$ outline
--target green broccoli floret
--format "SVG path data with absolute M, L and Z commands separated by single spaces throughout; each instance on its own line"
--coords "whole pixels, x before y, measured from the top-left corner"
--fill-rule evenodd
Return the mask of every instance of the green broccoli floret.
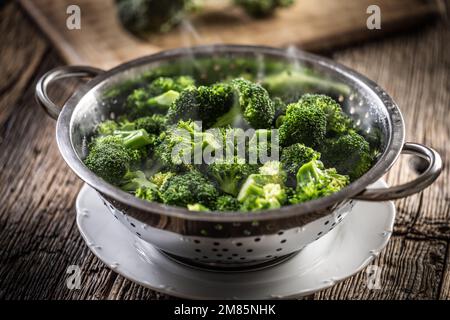
M 208 166 L 207 173 L 212 178 L 218 183 L 219 189 L 226 193 L 236 196 L 243 181 L 245 179 L 251 174 L 257 172 L 258 169 L 257 166 L 245 163 L 245 159 L 242 159 L 237 157 L 233 157 L 233 159 L 228 159 L 218 160 Z
M 373 158 L 373 153 L 372 153 L 368 142 L 360 135 L 353 131 L 349 133 L 332 139 L 327 139 L 321 149 L 322 158 L 321 159 L 326 167 L 334 167 L 340 173 L 349 175 L 351 180 L 353 181 L 361 176 L 369 170 L 372 164 Z
M 307 146 L 312 148 L 316 148 L 320 146 L 325 138 L 327 122 L 327 118 L 326 114 L 322 109 L 310 104 L 308 100 L 301 99 L 296 103 L 290 104 L 287 108 L 286 115 L 283 120 L 283 122 L 279 128 L 279 138 L 281 146 L 285 147 L 297 143 L 302 143 Z
M 177 125 L 170 128 L 166 133 L 162 133 L 159 139 L 161 142 L 156 149 L 156 155 L 163 165 L 163 166 L 171 171 L 178 171 L 186 166 L 190 167 L 194 164 L 203 164 L 203 152 L 207 147 L 211 150 L 222 150 L 222 142 L 213 134 L 209 132 L 202 132 L 195 122 L 191 121 L 186 121 L 180 120 Z
M 135 171 L 129 171 L 123 176 L 122 180 L 121 189 L 128 192 L 135 192 L 137 189 L 142 188 L 151 188 L 156 189 L 156 186 L 147 179 L 144 172 L 143 172 L 139 170 Z
M 211 211 L 210 209 L 203 205 L 199 203 L 195 203 L 197 204 L 188 204 L 187 206 L 188 210 L 192 211 L 196 211 L 205 212 Z
M 313 150 L 313 149 L 306 146 L 300 143 L 296 143 L 288 147 L 283 148 L 280 159 L 284 169 L 289 175 L 295 176 L 301 166 L 308 162 L 312 160 L 319 159 L 320 157 L 320 153 Z
M 239 78 L 231 81 L 232 84 L 238 94 L 240 109 L 243 117 L 253 128 L 258 129 L 271 128 L 275 115 L 275 111 L 273 103 L 269 96 L 268 92 L 260 85 L 244 79 Z
M 303 202 L 330 195 L 344 188 L 349 182 L 348 176 L 338 174 L 335 168 L 325 169 L 322 162 L 318 160 L 312 160 L 301 167 L 297 174 L 297 186 L 295 195 L 289 201 L 294 204 Z
M 138 130 L 127 130 L 129 131 L 118 130 L 114 131 L 114 136 L 117 136 L 121 138 L 124 145 L 128 148 L 134 149 L 138 149 L 145 146 L 153 144 L 155 141 L 155 135 L 150 135 L 143 129 Z
M 129 110 L 129 114 L 134 118 L 148 115 L 156 113 L 166 113 L 169 108 L 174 101 L 179 97 L 180 93 L 174 90 L 170 90 L 157 96 L 151 96 L 148 90 L 144 88 L 140 88 L 135 90 L 127 97 L 126 106 Z
M 250 139 L 248 145 L 248 153 L 249 163 L 256 163 L 263 164 L 271 159 L 279 159 L 279 154 L 280 150 L 279 143 L 278 130 L 258 129 Z
M 202 121 L 202 125 L 205 129 L 210 127 L 216 122 L 218 117 L 219 117 L 231 109 L 234 103 L 234 96 L 232 88 L 229 84 L 219 83 L 211 86 L 201 86 L 197 88 L 189 88 L 181 92 L 180 96 L 170 107 L 168 111 L 168 119 L 169 123 L 175 123 L 180 120 L 195 120 Z
M 123 177 L 128 171 L 135 157 L 133 156 L 132 151 L 124 145 L 122 139 L 117 136 L 98 137 L 90 144 L 89 153 L 84 162 L 87 167 L 99 176 L 110 183 L 117 184 L 121 182 Z
M 233 0 L 237 5 L 242 7 L 248 15 L 257 18 L 263 18 L 273 14 L 276 9 L 280 7 L 287 7 L 293 4 L 295 0 Z
M 347 115 L 343 113 L 341 106 L 334 100 L 330 97 L 326 95 L 318 94 L 306 94 L 301 97 L 302 103 L 311 105 L 321 109 L 325 112 L 327 120 L 327 135 L 330 136 L 343 134 L 349 131 L 352 127 L 352 121 Z
M 165 181 L 175 175 L 175 173 L 169 172 L 156 172 L 150 179 L 150 181 L 158 187 L 156 188 L 161 188 Z
M 278 161 L 269 161 L 259 168 L 259 174 L 263 176 L 266 176 L 267 181 L 283 184 L 286 180 L 286 176 L 287 176 L 286 172 L 284 171 L 282 163 Z
M 214 204 L 218 195 L 217 191 L 213 184 L 200 173 L 194 170 L 183 174 L 173 176 L 167 179 L 160 188 L 161 199 L 166 204 L 185 207 L 189 204 L 199 203 L 207 207 L 214 207 Z
M 126 125 L 127 127 L 132 126 L 134 130 L 139 129 L 144 129 L 147 133 L 152 134 L 158 135 L 166 129 L 166 122 L 167 120 L 165 116 L 159 114 L 155 114 L 151 116 L 141 117 L 136 119 L 132 122 L 127 123 Z M 121 128 L 123 130 L 127 130 L 122 127 Z
M 251 174 L 242 186 L 238 194 L 237 199 L 242 205 L 241 208 L 244 211 L 253 211 L 265 209 L 269 209 L 281 207 L 286 200 L 286 189 L 284 185 L 286 178 L 286 174 L 282 168 L 281 162 L 275 161 L 269 161 L 259 168 L 259 174 Z
M 240 209 L 243 211 L 257 211 L 267 209 L 272 209 L 279 208 L 283 205 L 286 200 L 286 194 L 284 188 L 280 184 L 268 183 L 270 184 L 260 185 L 255 184 L 250 188 L 248 188 L 245 197 L 241 199 L 242 204 Z
M 191 0 L 172 0 L 168 1 L 154 0 L 116 0 L 119 18 L 126 29 L 136 34 L 144 34 L 148 32 L 167 32 L 182 19 L 186 9 L 189 7 Z
M 229 195 L 222 195 L 224 196 L 219 196 L 216 201 L 215 208 L 216 211 L 239 211 L 241 205 L 237 199 Z
M 97 129 L 97 133 L 100 135 L 112 135 L 114 132 L 115 131 L 119 129 L 119 125 L 113 120 L 107 120 L 98 124 Z
M 149 96 L 157 96 L 171 90 L 179 92 L 187 88 L 195 86 L 195 81 L 192 77 L 188 76 L 181 76 L 172 78 L 168 77 L 159 77 L 152 81 L 147 89 Z

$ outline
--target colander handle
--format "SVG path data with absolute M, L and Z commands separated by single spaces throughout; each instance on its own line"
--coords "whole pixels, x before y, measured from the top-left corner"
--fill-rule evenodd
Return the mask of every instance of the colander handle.
M 403 154 L 411 154 L 427 160 L 428 165 L 425 171 L 412 181 L 400 185 L 387 188 L 369 189 L 364 190 L 363 192 L 353 197 L 353 199 L 369 201 L 381 201 L 392 200 L 406 197 L 419 192 L 423 190 L 433 183 L 437 179 L 441 172 L 442 168 L 442 161 L 440 156 L 436 151 L 429 147 L 415 143 L 404 143 L 402 151 Z
M 52 118 L 57 119 L 62 109 L 63 108 L 58 106 L 48 97 L 48 88 L 51 83 L 59 79 L 76 77 L 77 78 L 94 78 L 99 74 L 105 72 L 102 70 L 97 68 L 85 66 L 61 66 L 53 69 L 44 74 L 39 80 L 36 85 L 35 93 L 36 99 L 39 104 Z

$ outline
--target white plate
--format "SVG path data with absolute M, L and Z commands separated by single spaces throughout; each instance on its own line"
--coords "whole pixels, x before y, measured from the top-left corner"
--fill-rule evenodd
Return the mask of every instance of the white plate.
M 226 273 L 210 272 L 191 268 L 172 261 L 155 249 L 139 240 L 109 213 L 94 190 L 86 185 L 81 190 L 77 199 L 77 224 L 84 239 L 94 254 L 116 272 L 127 278 L 148 288 L 178 297 L 193 299 L 256 299 L 295 298 L 310 294 L 329 287 L 361 270 L 371 262 L 387 244 L 392 232 L 395 215 L 395 208 L 392 202 L 357 202 L 352 211 L 337 227 L 321 238 L 306 247 L 292 258 L 278 265 L 263 270 L 238 273 Z M 385 182 L 379 181 L 373 187 L 386 187 Z M 137 250 L 146 245 L 145 257 Z

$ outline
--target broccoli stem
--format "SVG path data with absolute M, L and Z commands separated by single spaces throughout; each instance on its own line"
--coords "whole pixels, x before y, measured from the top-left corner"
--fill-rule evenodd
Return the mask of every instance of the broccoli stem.
M 124 146 L 128 148 L 135 149 L 145 146 L 153 142 L 147 132 L 143 129 L 138 129 L 140 130 L 132 130 L 128 131 L 122 130 L 118 130 L 114 131 L 114 135 L 119 136 L 123 141 Z

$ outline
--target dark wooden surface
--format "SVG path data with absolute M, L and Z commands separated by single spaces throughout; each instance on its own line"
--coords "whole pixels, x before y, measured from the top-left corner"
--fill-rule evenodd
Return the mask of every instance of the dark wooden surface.
M 76 227 L 74 202 L 82 183 L 67 167 L 59 154 L 55 139 L 55 122 L 39 110 L 34 100 L 34 84 L 39 75 L 53 67 L 63 63 L 35 26 L 13 2 L 0 9 L 0 113 L 0 299 L 165 299 L 169 297 L 144 288 L 129 281 L 111 271 L 91 253 L 81 238 Z M 387 247 L 373 263 L 380 268 L 381 289 L 368 289 L 367 284 L 367 272 L 363 271 L 332 288 L 308 297 L 315 299 L 450 299 L 450 194 L 449 190 L 450 132 L 450 37 L 447 2 L 441 2 L 442 19 L 418 30 L 334 52 L 333 58 L 365 74 L 385 88 L 399 104 L 405 118 L 408 140 L 431 145 L 442 154 L 445 166 L 443 174 L 433 186 L 421 193 L 395 203 L 398 210 L 394 234 Z M 392 185 L 414 177 L 414 162 L 403 156 L 385 178 Z M 68 265 L 80 265 L 82 272 L 81 290 L 69 290 L 66 285 Z M 55 97 L 67 96 L 71 87 L 59 87 L 54 90 Z

